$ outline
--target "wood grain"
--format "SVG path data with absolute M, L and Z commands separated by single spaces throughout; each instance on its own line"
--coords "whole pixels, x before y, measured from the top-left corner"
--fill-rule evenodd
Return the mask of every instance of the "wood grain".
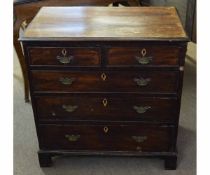
M 20 42 L 18 41 L 19 35 L 19 30 L 23 23 L 27 23 L 25 24 L 28 25 L 37 13 L 41 7 L 46 6 L 107 6 L 112 3 L 117 6 L 119 5 L 119 0 L 14 0 L 14 7 L 13 11 L 14 17 L 13 38 L 14 46 L 18 56 L 23 74 L 24 82 L 25 101 L 28 102 L 29 100 L 29 85 L 26 67 L 25 61 Z M 121 5 L 122 4 L 128 4 L 131 6 L 138 6 L 139 4 L 138 0 L 120 0 Z
M 38 120 L 53 121 L 88 121 L 86 120 L 93 121 L 140 121 L 161 122 L 165 122 L 172 123 L 177 121 L 177 104 L 176 106 L 177 100 L 176 98 L 146 97 L 139 97 L 134 94 L 133 95 L 129 94 L 116 95 L 104 94 L 70 94 L 72 95 L 60 96 L 35 96 L 35 102 L 37 106 Z M 145 107 L 146 105 L 152 107 L 143 113 L 139 113 L 132 107 L 139 106 Z M 71 112 L 66 111 L 63 107 L 63 105 L 70 105 L 77 106 L 77 110 L 76 108 L 75 111 Z M 105 107 L 102 103 L 105 98 L 107 100 L 107 104 Z
M 31 65 L 51 65 L 66 66 L 72 67 L 72 66 L 76 67 L 83 66 L 100 66 L 101 63 L 100 48 L 84 48 L 86 47 L 81 48 L 75 47 L 77 48 L 67 47 L 32 47 L 27 49 L 31 59 L 29 60 Z M 73 59 L 68 62 L 70 63 L 63 64 L 60 59 L 57 58 L 69 58 Z M 63 55 L 63 53 L 61 53 L 65 50 L 67 55 Z
M 80 72 L 76 71 L 32 71 L 32 79 L 33 91 L 38 92 L 49 92 L 53 93 L 57 92 L 61 93 L 66 92 L 118 92 L 153 93 L 176 93 L 177 90 L 178 72 L 174 71 L 149 71 L 151 72 L 143 71 L 129 71 L 131 72 L 123 71 L 90 71 L 88 72 L 84 71 Z M 149 79 L 148 85 L 143 86 L 139 86 L 134 79 L 143 79 Z M 73 78 L 74 80 L 71 85 L 67 85 L 63 84 L 60 80 L 62 78 L 66 78 L 70 79 Z M 101 75 L 104 73 L 106 76 L 106 80 L 102 80 Z
M 180 48 L 172 46 L 168 46 L 150 45 L 152 44 L 144 46 L 144 45 L 137 47 L 113 47 L 109 49 L 108 48 L 107 55 L 108 65 L 113 66 L 132 66 L 130 65 L 137 66 L 141 66 L 143 65 L 138 62 L 138 58 L 142 58 L 147 57 L 151 58 L 150 62 L 142 66 L 149 65 L 161 66 L 172 65 L 178 65 L 179 63 L 178 64 L 179 59 L 178 59 L 180 52 Z M 143 56 L 141 52 L 144 48 L 145 50 L 145 56 Z
M 41 149 L 48 149 L 75 150 L 88 150 L 92 151 L 96 150 L 113 151 L 130 151 L 161 152 L 165 152 L 169 151 L 171 147 L 171 143 L 170 138 L 172 135 L 172 127 L 158 127 L 158 125 L 143 125 L 139 124 L 133 125 L 116 125 L 107 123 L 103 125 L 39 125 L 39 132 L 41 133 L 40 140 L 40 145 Z M 78 141 L 69 141 L 64 135 L 79 135 Z M 139 143 L 131 137 L 133 136 L 138 136 L 146 138 L 145 140 Z M 108 129 L 107 133 L 104 132 L 104 127 L 107 127 Z
M 143 7 L 142 8 L 136 7 L 124 8 L 126 7 L 82 7 L 43 7 L 36 16 L 26 30 L 24 36 L 21 40 L 81 40 L 140 40 L 149 40 L 155 39 L 164 40 L 175 40 L 177 39 L 186 40 L 187 38 L 177 13 L 174 7 L 149 7 L 151 8 Z
M 186 36 L 174 8 L 153 7 L 149 8 L 124 8 L 74 7 L 60 8 L 43 8 L 26 31 L 23 43 L 28 69 L 33 109 L 40 149 L 39 155 L 40 165 L 48 166 L 51 162 L 51 157 L 60 154 L 89 155 L 113 155 L 152 156 L 165 158 L 165 168 L 176 169 L 176 146 L 183 76 L 183 70 L 186 47 Z M 69 66 L 57 65 L 57 55 L 60 55 L 61 48 L 66 48 L 67 52 L 74 54 L 65 56 L 74 56 L 78 62 Z M 143 142 L 138 143 L 131 136 L 140 136 L 148 138 Z M 78 140 L 73 141 L 66 138 L 65 134 L 72 135 L 80 135 Z M 28 52 L 28 48 L 43 48 L 30 52 Z M 104 127 L 108 127 L 109 132 L 104 132 Z M 146 106 L 147 110 L 142 109 L 141 106 Z M 143 51 L 145 47 L 147 52 Z

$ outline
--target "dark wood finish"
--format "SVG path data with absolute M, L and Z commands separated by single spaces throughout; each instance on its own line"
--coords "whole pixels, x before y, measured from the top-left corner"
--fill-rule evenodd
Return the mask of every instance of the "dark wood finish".
M 42 153 L 38 152 L 38 156 L 40 167 L 50 167 L 52 164 L 52 158 L 50 154 L 46 153 Z
M 150 65 L 161 66 L 174 65 L 178 65 L 180 50 L 180 48 L 172 46 L 171 47 L 167 46 L 161 46 L 143 45 L 145 46 L 137 47 L 138 48 L 128 47 L 112 48 L 108 49 L 107 57 L 108 61 L 108 65 L 113 66 L 141 66 Z M 138 62 L 138 58 L 143 58 L 145 57 L 149 57 L 151 59 L 148 64 L 142 64 Z M 147 49 L 146 50 L 145 56 L 142 55 L 142 53 L 143 49 Z
M 176 170 L 177 164 L 177 157 L 175 154 L 174 156 L 170 156 L 165 158 L 165 169 L 168 170 Z
M 50 92 L 125 92 L 148 93 L 175 93 L 177 89 L 178 73 L 177 71 L 152 71 L 148 72 L 142 71 L 135 72 L 131 71 L 130 72 L 122 71 L 104 71 L 100 72 L 90 71 L 89 72 L 85 71 L 76 72 L 62 71 L 32 71 L 31 74 L 33 87 L 33 91 L 38 92 L 43 92 L 41 91 Z M 72 83 L 67 85 L 62 83 L 61 79 L 70 79 L 72 78 L 74 79 Z M 144 85 L 138 85 L 137 81 L 143 79 L 144 82 L 148 80 L 148 84 Z M 105 81 L 100 77 L 104 74 L 106 77 Z
M 116 151 L 129 151 L 152 152 L 168 152 L 172 148 L 170 139 L 172 135 L 172 127 L 159 127 L 156 125 L 114 125 L 107 124 L 103 125 L 39 125 L 40 139 L 40 148 L 45 150 L 46 149 L 59 150 L 57 149 L 70 150 L 84 150 L 95 151 L 100 150 L 107 151 L 111 150 Z M 76 140 L 69 140 L 68 136 L 76 137 Z M 109 129 L 105 132 L 105 128 Z
M 92 40 L 125 40 L 139 40 L 146 39 L 171 40 L 179 38 L 183 40 L 188 39 L 181 25 L 175 8 L 173 7 L 161 8 L 163 7 L 151 7 L 150 9 L 146 8 L 132 7 L 132 10 L 122 7 L 114 8 L 116 7 L 97 7 L 99 8 L 89 7 L 43 7 L 39 12 L 36 17 L 26 30 L 21 40 L 73 40 L 79 41 Z M 71 30 L 66 30 L 66 26 L 63 25 L 64 23 L 71 27 Z M 97 16 L 97 18 L 92 19 L 93 16 Z M 106 21 L 103 25 L 102 21 Z M 57 20 L 61 18 L 63 20 Z
M 154 8 L 143 9 L 143 15 L 135 8 L 127 8 L 114 11 L 107 10 L 107 16 L 105 16 L 105 8 L 101 8 L 105 19 L 112 14 L 116 16 L 123 16 L 122 20 L 117 25 L 121 24 L 128 15 L 132 20 L 140 22 L 135 29 L 143 29 L 139 25 L 144 24 L 145 15 L 149 16 L 154 20 L 146 25 L 151 28 L 143 37 L 136 33 L 125 35 L 133 29 L 133 25 L 129 25 L 122 31 L 123 36 L 109 34 L 116 25 L 110 26 L 109 20 L 99 24 L 105 29 L 111 26 L 110 31 L 102 31 L 98 33 L 94 30 L 83 30 L 84 37 L 75 31 L 78 35 L 74 37 L 68 32 L 64 33 L 67 37 L 61 37 L 60 29 L 72 20 L 72 16 L 58 19 L 63 22 L 60 28 L 56 25 L 58 21 L 53 24 L 55 32 L 53 36 L 41 37 L 36 34 L 35 28 L 29 27 L 26 35 L 22 40 L 28 71 L 33 109 L 40 149 L 39 153 L 41 161 L 40 166 L 49 165 L 52 156 L 61 155 L 103 155 L 159 157 L 165 159 L 165 169 L 176 169 L 176 145 L 180 107 L 186 46 L 187 37 L 173 34 L 176 29 L 165 23 L 171 14 L 175 15 L 173 19 L 179 19 L 172 8 L 159 8 L 154 12 Z M 73 50 L 78 48 L 80 52 L 72 52 L 80 64 L 60 65 L 55 62 L 57 55 L 64 48 Z M 147 53 L 139 58 L 153 56 L 152 62 L 148 64 L 136 65 L 133 57 L 145 48 Z M 86 25 L 93 21 L 97 23 L 97 19 L 93 14 L 98 14 L 99 8 L 79 8 L 84 10 L 87 17 Z M 157 27 L 154 14 L 163 14 L 158 26 L 165 25 L 166 30 L 160 35 L 161 27 Z M 46 9 L 47 14 L 41 12 L 31 25 L 43 26 L 38 21 L 49 15 Z M 79 24 L 83 18 L 77 17 L 74 22 Z M 178 30 L 182 31 L 181 22 L 177 22 Z M 28 51 L 32 48 L 39 48 L 32 54 Z M 32 56 L 38 63 L 31 64 Z M 39 27 L 40 33 L 44 34 L 44 28 Z M 49 51 L 39 52 L 41 48 Z M 55 48 L 55 51 L 50 52 L 50 48 Z M 71 31 L 76 30 L 72 26 Z M 104 35 L 110 37 L 100 37 Z M 55 14 L 59 11 L 59 7 Z
M 23 75 L 24 83 L 24 91 L 25 101 L 29 103 L 29 88 L 27 72 L 26 64 L 24 58 L 24 57 L 21 46 L 18 40 L 19 36 L 19 32 L 20 28 L 25 29 L 37 13 L 41 7 L 46 6 L 106 6 L 112 3 L 116 6 L 118 6 L 121 3 L 131 6 L 138 6 L 139 4 L 137 0 L 120 0 L 119 4 L 119 0 L 15 0 L 14 3 L 14 16 L 13 37 L 13 43 L 18 56 L 18 57 L 21 67 Z
M 101 62 L 100 49 L 98 48 L 70 48 L 60 47 L 62 48 L 56 47 L 33 47 L 28 49 L 29 54 L 31 59 L 30 62 L 31 65 L 51 65 L 70 66 L 76 66 L 80 67 L 85 66 L 100 66 Z M 62 58 L 70 58 L 69 63 L 62 63 Z
M 70 121 L 74 120 L 79 121 L 84 121 L 88 120 L 93 121 L 127 121 L 125 122 L 134 121 L 143 121 L 162 122 L 166 122 L 171 123 L 176 122 L 178 118 L 174 117 L 177 112 L 177 99 L 175 98 L 158 97 L 154 98 L 148 97 L 139 97 L 135 95 L 126 94 L 118 95 L 104 94 L 97 95 L 99 94 L 72 94 L 67 97 L 57 96 L 43 96 L 35 97 L 35 102 L 37 107 L 37 111 L 39 118 L 39 120 L 48 121 L 48 120 L 55 121 L 61 120 Z M 134 106 L 143 107 L 151 107 L 142 113 L 138 113 Z M 67 111 L 63 106 L 67 106 L 69 105 L 78 107 L 73 111 Z M 106 106 L 102 103 L 105 98 L 108 101 Z

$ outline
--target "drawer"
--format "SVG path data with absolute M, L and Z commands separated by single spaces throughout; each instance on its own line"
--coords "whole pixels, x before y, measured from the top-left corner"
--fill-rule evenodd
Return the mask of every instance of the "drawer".
M 60 71 L 32 71 L 32 89 L 35 91 L 61 92 L 125 92 L 148 93 L 176 93 L 178 84 L 178 72 L 174 71 L 154 71 L 146 72 L 141 71 L 135 72 L 132 71 L 128 72 L 120 72 L 116 71 L 108 72 L 96 72 L 90 71 L 86 72 Z
M 177 119 L 177 98 L 165 98 L 155 97 L 157 98 L 149 97 L 139 97 L 135 95 L 127 94 L 117 94 L 113 95 L 107 94 L 73 94 L 68 96 L 38 96 L 34 98 L 37 109 L 39 120 L 78 120 L 76 121 L 84 120 L 107 121 L 144 121 L 167 122 L 175 122 Z
M 117 151 L 131 151 L 154 152 L 165 152 L 170 151 L 172 143 L 171 142 L 173 135 L 173 127 L 160 126 L 156 125 L 113 125 L 110 124 L 106 125 L 41 125 L 38 127 L 40 147 L 42 149 L 48 149 L 57 150 L 55 149 L 64 150 L 88 150 Z
M 147 46 L 143 47 L 119 47 L 109 48 L 107 52 L 108 66 L 152 66 L 150 65 L 157 66 L 165 66 L 169 65 L 174 66 L 179 64 L 179 57 L 180 49 L 179 47 L 171 46 Z
M 76 66 L 80 67 L 87 66 L 100 66 L 101 62 L 100 49 L 98 48 L 75 48 L 67 47 L 69 48 L 57 47 L 30 47 L 32 48 L 28 48 L 29 58 L 30 56 L 29 63 L 31 65 L 46 65 L 67 66 Z

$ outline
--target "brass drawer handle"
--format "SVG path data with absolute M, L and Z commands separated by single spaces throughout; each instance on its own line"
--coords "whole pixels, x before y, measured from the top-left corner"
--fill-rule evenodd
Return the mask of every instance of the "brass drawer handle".
M 133 81 L 136 82 L 137 85 L 140 86 L 147 86 L 148 84 L 151 80 L 150 78 L 145 78 L 139 77 L 141 78 L 134 78 Z
M 80 137 L 80 135 L 67 135 L 69 134 L 65 135 L 65 137 L 68 141 L 73 142 L 77 141 Z
M 56 113 L 54 112 L 51 113 L 52 116 L 56 116 Z
M 135 57 L 139 64 L 143 64 L 144 65 L 148 64 L 152 61 L 152 57 L 150 56 L 146 57 L 147 52 L 145 48 L 144 47 L 141 51 L 141 57 L 135 56 Z
M 105 97 L 102 102 L 104 107 L 106 107 L 108 103 L 108 101 Z
M 135 56 L 135 57 L 139 64 L 145 65 L 150 63 L 152 61 L 152 57 L 151 56 L 149 57 L 141 57 Z
M 139 146 L 137 146 L 136 149 L 137 151 L 142 152 L 142 148 Z
M 132 136 L 132 139 L 139 143 L 141 143 L 145 141 L 146 139 L 147 141 L 147 136 Z
M 75 57 L 71 56 L 66 56 L 67 54 L 67 50 L 66 49 L 62 49 L 61 54 L 62 52 L 62 56 L 57 56 L 57 60 L 58 59 L 60 63 L 65 64 L 66 64 L 70 63 L 73 59 Z
M 63 77 L 59 78 L 59 81 L 64 85 L 71 85 L 76 79 L 77 78 L 72 78 Z
M 75 105 L 74 106 L 70 105 L 69 105 L 62 105 L 62 108 L 67 112 L 73 112 L 79 107 Z
M 109 129 L 106 125 L 103 129 L 105 133 L 107 133 Z
M 151 106 L 133 106 L 133 109 L 137 111 L 136 112 L 140 114 L 145 113 L 149 108 L 150 110 Z

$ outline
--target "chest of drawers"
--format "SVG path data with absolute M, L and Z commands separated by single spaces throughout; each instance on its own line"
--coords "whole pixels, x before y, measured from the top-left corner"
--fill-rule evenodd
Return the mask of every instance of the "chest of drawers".
M 38 152 L 40 167 L 51 166 L 53 156 L 66 154 L 71 155 L 105 155 L 128 156 L 146 156 L 164 158 L 166 169 L 176 169 L 177 154 L 176 146 L 184 66 L 187 38 L 178 18 L 176 11 L 173 7 L 161 8 L 118 8 L 96 7 L 46 7 L 41 9 L 25 32 L 24 36 L 20 39 L 23 45 L 24 53 L 28 68 L 32 104 L 40 150 Z

